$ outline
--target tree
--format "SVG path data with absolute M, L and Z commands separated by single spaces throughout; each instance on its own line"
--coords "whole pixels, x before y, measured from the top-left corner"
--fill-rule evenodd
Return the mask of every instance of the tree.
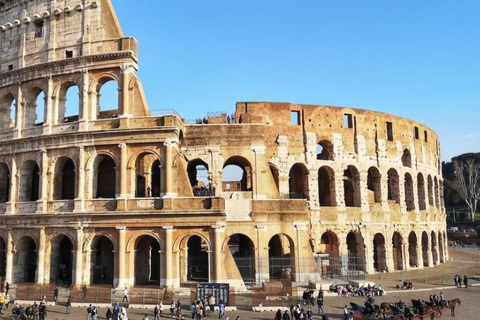
M 463 161 L 454 160 L 454 176 L 453 185 L 454 189 L 458 192 L 460 196 L 466 203 L 469 209 L 472 222 L 474 221 L 477 204 L 480 199 L 480 164 L 474 159 L 470 158 Z

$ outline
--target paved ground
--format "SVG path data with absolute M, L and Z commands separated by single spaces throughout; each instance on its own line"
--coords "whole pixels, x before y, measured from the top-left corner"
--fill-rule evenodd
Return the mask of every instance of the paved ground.
M 457 273 L 461 275 L 465 272 L 469 276 L 480 275 L 480 254 L 452 249 L 450 251 L 451 261 L 441 266 L 425 270 L 370 275 L 367 279 L 381 285 L 387 292 L 387 296 L 375 297 L 377 303 L 403 300 L 401 301 L 408 302 L 412 299 L 422 299 L 427 300 L 431 294 L 442 291 L 446 299 L 461 298 L 462 305 L 456 308 L 456 319 L 464 320 L 471 319 L 480 319 L 480 281 L 471 280 L 469 288 L 457 288 L 453 286 L 453 275 Z M 359 297 L 352 297 L 346 298 L 329 296 L 325 298 L 324 312 L 331 319 L 343 319 L 342 308 L 352 302 L 363 304 L 365 298 Z M 47 320 L 83 320 L 87 318 L 86 307 L 73 307 L 71 315 L 66 315 L 64 306 L 49 306 Z M 238 316 L 242 319 L 270 320 L 274 318 L 275 312 L 255 312 L 250 309 L 227 312 L 231 320 Z M 150 320 L 152 320 L 153 309 L 136 309 L 128 309 L 128 319 L 133 320 L 141 320 L 147 312 Z M 400 290 L 395 287 L 403 280 L 412 280 L 415 290 Z M 105 319 L 106 308 L 99 308 L 99 319 Z M 216 312 L 215 314 L 207 314 L 207 319 L 218 319 Z M 450 318 L 450 312 L 443 314 L 443 318 Z M 191 319 L 185 309 L 186 319 Z M 314 319 L 319 319 L 319 315 L 315 315 Z

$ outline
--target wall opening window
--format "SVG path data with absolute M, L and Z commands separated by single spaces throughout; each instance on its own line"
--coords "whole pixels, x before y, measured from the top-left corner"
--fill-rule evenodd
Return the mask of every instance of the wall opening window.
M 386 127 L 387 141 L 393 141 L 393 126 L 392 122 L 386 122 Z
M 419 138 L 419 129 L 418 127 L 414 127 L 414 136 L 415 140 L 418 140 Z
M 352 114 L 344 114 L 344 128 L 353 128 L 353 118 Z
M 298 111 L 292 111 L 290 112 L 291 116 L 291 125 L 300 125 L 300 112 Z
M 8 71 L 12 71 L 13 69 L 13 64 L 9 64 L 11 65 L 8 65 Z
M 73 51 L 71 50 L 66 50 L 65 53 L 65 57 L 68 58 L 72 58 L 73 56 Z
M 424 132 L 424 142 L 428 142 L 428 134 L 426 130 Z
M 39 20 L 35 22 L 35 36 L 36 38 L 43 37 L 44 35 L 44 22 L 41 20 Z

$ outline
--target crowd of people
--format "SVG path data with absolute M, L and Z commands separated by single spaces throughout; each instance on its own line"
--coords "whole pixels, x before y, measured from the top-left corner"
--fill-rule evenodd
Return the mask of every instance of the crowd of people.
M 337 295 L 342 297 L 357 296 L 366 296 L 370 295 L 377 296 L 381 296 L 386 295 L 386 291 L 379 285 L 377 286 L 369 284 L 366 286 L 362 285 L 358 286 L 354 286 L 350 284 L 346 284 L 345 286 L 334 285 L 332 284 L 329 288 L 329 292 L 333 292 L 339 294 Z
M 468 288 L 468 278 L 465 274 L 462 280 L 462 277 L 457 274 L 455 274 L 454 277 L 454 283 L 456 287 L 461 288 L 462 286 L 462 282 L 463 280 L 464 287 L 467 288 Z

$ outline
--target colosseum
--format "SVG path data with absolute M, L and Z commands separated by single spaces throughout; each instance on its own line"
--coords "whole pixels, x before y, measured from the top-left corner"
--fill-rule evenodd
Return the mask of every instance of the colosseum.
M 124 36 L 110 0 L 1 0 L 0 9 L 0 276 L 20 293 L 22 287 L 43 288 L 50 284 L 67 283 L 73 290 L 103 285 L 112 288 L 151 286 L 162 288 L 182 288 L 197 283 L 228 283 L 231 291 L 241 291 L 273 279 L 286 279 L 299 286 L 325 278 L 431 267 L 448 260 L 439 139 L 435 132 L 421 123 L 384 113 L 344 107 L 262 102 L 237 102 L 234 111 L 213 113 L 199 121 L 188 121 L 172 110 L 149 110 L 138 74 L 137 41 L 133 38 Z M 102 88 L 114 83 L 116 98 L 115 105 L 102 104 Z M 237 178 L 226 174 L 228 167 L 240 173 Z

